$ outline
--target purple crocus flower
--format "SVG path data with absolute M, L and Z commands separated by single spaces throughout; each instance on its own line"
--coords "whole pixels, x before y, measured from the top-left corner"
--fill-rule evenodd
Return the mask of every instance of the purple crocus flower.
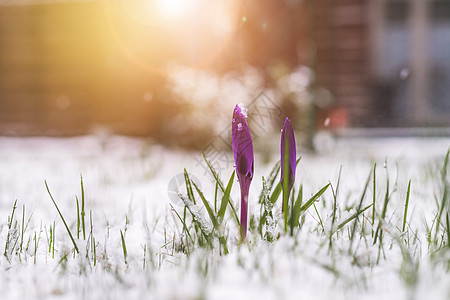
M 232 126 L 232 145 L 236 171 L 241 191 L 241 217 L 240 221 L 241 225 L 241 230 L 240 232 L 242 241 L 246 237 L 248 212 L 248 197 L 250 184 L 253 178 L 254 166 L 253 146 L 251 134 L 247 120 L 247 115 L 245 107 L 241 104 L 236 106 L 233 113 Z
M 296 145 L 294 132 L 291 124 L 289 118 L 286 118 L 282 131 L 281 140 L 281 182 L 283 190 L 283 203 L 282 210 L 284 211 L 285 207 L 287 207 L 287 202 L 290 191 L 293 186 L 295 178 L 296 162 Z M 285 190 L 284 183 L 284 177 L 286 174 L 288 177 L 287 186 L 287 190 Z

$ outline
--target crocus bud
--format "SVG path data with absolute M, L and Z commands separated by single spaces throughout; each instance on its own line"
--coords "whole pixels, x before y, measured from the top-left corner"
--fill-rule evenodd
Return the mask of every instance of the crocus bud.
M 241 225 L 240 232 L 242 241 L 246 237 L 248 212 L 248 197 L 250 184 L 253 178 L 254 166 L 253 144 L 252 141 L 251 134 L 247 120 L 247 113 L 245 108 L 242 104 L 236 106 L 233 113 L 232 126 L 232 145 L 235 163 L 236 172 L 240 186 L 241 194 L 241 217 L 240 221 Z
M 289 118 L 286 118 L 282 131 L 281 138 L 281 183 L 283 190 L 283 204 L 282 208 L 284 212 L 287 207 L 287 202 L 289 194 L 293 186 L 295 178 L 296 162 L 296 145 L 294 133 L 292 126 L 290 122 Z M 284 179 L 287 175 L 287 183 L 285 187 Z

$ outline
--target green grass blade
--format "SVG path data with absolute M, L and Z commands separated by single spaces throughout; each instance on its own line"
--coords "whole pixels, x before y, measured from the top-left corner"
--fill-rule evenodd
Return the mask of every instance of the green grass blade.
M 300 186 L 297 198 L 294 204 L 292 214 L 293 227 L 297 227 L 299 223 L 299 219 L 301 211 L 301 207 L 303 199 L 303 185 L 300 185 Z
M 76 198 L 77 214 L 77 239 L 81 238 L 80 237 L 80 228 L 81 224 L 80 211 L 79 200 L 77 196 L 75 196 Z
M 186 169 L 184 169 L 184 174 L 186 187 L 188 198 L 188 199 L 195 204 L 196 204 L 195 198 L 193 192 L 190 179 Z
M 445 157 L 443 167 L 441 173 L 443 185 L 443 193 L 441 202 L 438 206 L 438 213 L 436 221 L 436 226 L 434 238 L 435 243 L 437 244 L 437 237 L 439 232 L 439 228 L 441 223 L 441 218 L 445 208 L 448 204 L 448 191 L 449 189 L 446 177 L 447 177 L 447 168 L 449 160 L 450 148 Z
M 450 149 L 450 148 L 449 148 L 444 159 L 444 163 L 441 172 L 442 181 L 445 182 L 446 180 L 447 172 L 447 168 L 449 163 Z
M 229 252 L 227 245 L 227 241 L 225 237 L 223 236 L 219 236 L 219 241 L 223 248 L 224 253 L 226 256 Z
M 185 206 L 191 215 L 193 219 L 193 222 L 197 225 L 200 230 L 202 234 L 206 239 L 209 245 L 212 246 L 211 235 L 211 230 L 204 221 L 203 217 L 200 214 L 193 206 L 196 206 L 193 203 L 180 194 L 180 197 L 184 203 Z
M 228 182 L 226 189 L 222 198 L 222 199 L 219 210 L 218 215 L 219 224 L 221 224 L 223 220 L 225 214 L 226 208 L 228 204 L 233 183 L 234 183 L 235 171 L 233 171 Z
M 332 192 L 333 198 L 332 214 L 330 231 L 329 238 L 329 253 L 333 255 L 333 244 L 332 233 L 335 227 L 336 218 L 337 206 L 337 198 L 339 193 L 340 183 L 342 172 L 342 165 L 340 165 L 337 181 L 336 185 L 336 189 L 335 190 L 333 186 L 330 181 L 330 187 Z
M 217 215 L 217 207 L 218 191 L 218 182 L 216 182 L 215 187 L 215 191 L 214 196 L 215 194 L 214 203 L 214 210 Z
M 402 227 L 402 232 L 406 231 L 405 230 L 407 215 L 408 208 L 409 204 L 410 192 L 411 179 L 410 178 L 408 185 L 407 193 L 406 198 L 404 214 L 403 222 Z
M 127 250 L 125 241 L 124 236 L 122 230 L 120 230 L 121 238 L 123 252 L 124 258 L 125 263 L 127 263 Z
M 72 242 L 77 253 L 79 253 L 79 250 L 72 234 L 64 218 L 51 193 L 48 186 L 47 182 L 45 180 L 45 185 L 48 193 L 59 214 L 68 233 Z
M 389 194 L 389 179 L 387 167 L 386 168 L 386 189 L 384 201 L 382 210 L 381 219 L 377 227 L 377 230 L 376 230 L 373 244 L 375 244 L 377 241 L 379 234 L 380 236 L 382 235 L 381 228 L 381 221 L 384 221 L 387 210 L 387 206 L 389 202 L 390 199 Z M 387 165 L 387 162 L 384 163 Z
M 449 219 L 450 211 L 448 211 L 446 215 L 446 221 L 447 231 L 446 229 L 447 233 L 447 247 L 449 247 L 450 249 L 450 224 Z
M 12 211 L 9 224 L 8 225 L 8 229 L 11 229 L 14 217 L 15 211 L 17 207 L 17 199 L 16 199 L 13 205 Z
M 278 199 L 280 194 L 281 194 L 282 189 L 281 182 L 279 182 L 272 193 L 270 197 L 270 202 L 271 200 L 272 204 L 276 204 L 275 203 Z
M 22 253 L 23 249 L 23 241 L 25 230 L 25 206 L 23 203 L 22 218 L 22 226 L 21 235 L 20 250 Z
M 373 203 L 372 212 L 372 229 L 373 227 L 375 222 L 376 208 L 375 203 L 376 205 L 376 163 L 374 164 L 373 173 L 373 198 L 372 205 Z M 372 237 L 373 235 L 373 229 L 372 231 Z
M 388 195 L 390 194 L 389 191 L 390 191 L 389 186 L 389 178 L 387 178 L 387 186 L 385 196 L 382 212 L 382 215 L 381 215 L 383 222 L 386 215 L 387 210 L 387 206 L 389 201 L 390 196 Z
M 295 197 L 295 187 L 293 187 L 290 197 L 290 213 L 288 216 L 288 222 L 290 229 L 290 235 L 293 236 L 294 232 L 294 221 L 293 217 L 294 213 Z
M 273 189 L 272 188 L 274 184 L 279 172 L 281 168 L 281 164 L 279 160 L 272 169 L 270 173 L 269 177 L 267 181 L 268 183 L 267 188 L 269 191 Z M 260 194 L 259 197 L 259 203 L 263 203 L 264 195 L 264 189 L 263 189 Z
M 279 181 L 272 193 L 270 197 L 270 202 L 271 200 L 272 204 L 275 204 L 279 197 L 281 193 L 282 189 L 282 185 L 281 181 Z M 299 157 L 296 162 L 296 165 L 298 165 L 298 164 L 301 159 L 301 157 Z M 271 190 L 271 189 L 272 188 L 268 189 Z
M 361 195 L 359 203 L 357 207 L 356 212 L 357 213 L 361 210 L 364 199 L 369 185 L 372 172 L 373 171 L 371 171 L 368 176 L 367 180 L 366 180 L 362 195 Z M 356 220 L 353 225 L 351 232 L 351 239 L 349 249 L 349 254 L 351 251 L 352 247 L 357 225 L 357 220 Z
M 371 207 L 374 204 L 370 204 L 361 210 L 356 212 L 351 216 L 347 219 L 338 225 L 336 229 L 332 231 L 331 235 L 332 234 L 333 234 L 341 229 L 348 223 L 359 216 L 361 214 Z
M 82 197 L 81 204 L 81 219 L 83 234 L 83 239 L 86 240 L 85 225 L 85 214 L 86 216 L 85 209 L 85 197 L 83 179 L 81 175 L 81 199 Z
M 7 257 L 7 252 L 10 242 L 10 234 L 14 218 L 15 211 L 17 207 L 17 199 L 16 199 L 13 205 L 12 212 L 10 217 L 8 217 L 9 222 L 8 223 L 8 230 L 5 247 L 4 254 L 5 257 Z
M 178 213 L 174 207 L 170 203 L 171 209 L 174 212 L 181 222 L 185 231 L 189 237 L 193 244 L 194 242 L 194 241 L 192 237 L 184 220 Z
M 325 232 L 325 229 L 323 225 L 322 218 L 321 218 L 319 213 L 316 207 L 315 203 L 314 202 L 313 206 L 317 215 L 319 220 L 319 224 L 322 228 L 323 232 Z
M 215 170 L 210 162 L 209 162 L 204 153 L 202 153 L 202 155 L 206 163 L 217 183 L 218 183 L 221 190 L 225 195 L 226 191 L 226 190 L 223 184 L 223 183 L 219 177 L 218 173 Z M 230 196 L 228 203 L 230 206 L 232 210 L 232 214 L 238 226 L 240 227 L 240 223 L 239 218 L 237 214 L 231 198 Z
M 193 184 L 203 203 L 205 207 L 210 218 L 214 228 L 216 229 L 218 224 L 217 225 L 217 221 L 213 211 L 209 203 L 204 196 L 204 195 L 195 183 L 195 182 L 192 181 L 191 183 Z
M 321 189 L 306 202 L 300 209 L 301 214 L 303 214 L 308 208 L 312 206 L 317 199 L 327 190 L 330 185 L 330 183 L 329 183 L 326 185 Z
M 446 206 L 447 200 L 448 188 L 445 184 L 444 189 L 444 190 L 441 202 L 438 208 L 438 214 L 436 220 L 436 225 L 435 230 L 434 241 L 438 242 L 437 241 L 437 238 L 441 221 L 442 214 Z
M 54 259 L 55 250 L 56 232 L 56 223 L 54 220 L 53 225 L 53 231 L 52 238 L 53 236 L 52 247 L 52 258 Z

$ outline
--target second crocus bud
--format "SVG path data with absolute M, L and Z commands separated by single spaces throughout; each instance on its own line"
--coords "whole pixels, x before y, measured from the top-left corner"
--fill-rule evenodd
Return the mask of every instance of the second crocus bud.
M 284 213 L 285 229 L 287 228 L 288 210 L 288 201 L 290 192 L 294 184 L 295 179 L 296 161 L 296 145 L 294 132 L 291 124 L 289 118 L 286 118 L 284 125 L 282 129 L 281 140 L 281 183 L 283 194 L 282 212 Z

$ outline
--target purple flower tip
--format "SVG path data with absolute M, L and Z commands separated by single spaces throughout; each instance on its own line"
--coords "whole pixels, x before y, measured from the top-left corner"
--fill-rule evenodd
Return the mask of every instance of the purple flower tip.
M 247 120 L 247 113 L 245 107 L 242 105 L 236 105 L 233 113 L 232 126 L 232 144 L 237 176 L 239 181 L 241 192 L 241 239 L 246 237 L 247 224 L 248 196 L 250 184 L 253 178 L 254 166 L 253 146 L 250 129 Z
M 281 140 L 281 181 L 283 184 L 284 175 L 284 171 L 285 167 L 289 168 L 287 171 L 288 179 L 288 192 L 292 188 L 295 179 L 296 161 L 296 145 L 294 132 L 291 124 L 289 118 L 286 118 L 282 131 Z M 286 161 L 288 164 L 285 166 Z
M 245 189 L 248 189 L 253 176 L 254 167 L 253 166 L 254 159 L 253 152 L 253 146 L 250 129 L 247 121 L 245 107 L 241 105 L 236 105 L 233 113 L 232 128 L 232 145 L 236 168 L 236 172 L 241 186 L 246 183 Z

